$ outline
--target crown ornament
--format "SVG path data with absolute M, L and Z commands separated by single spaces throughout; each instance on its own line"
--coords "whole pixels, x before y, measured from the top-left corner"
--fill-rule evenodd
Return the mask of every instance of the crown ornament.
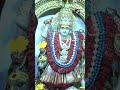
M 59 24 L 61 27 L 71 27 L 73 24 L 75 17 L 74 19 L 75 16 L 73 14 L 71 9 L 68 4 L 68 0 L 67 1 L 67 2 L 63 8 L 62 8 L 58 14 L 58 18 Z
M 57 13 L 55 15 L 52 19 L 51 23 L 50 27 L 51 25 L 51 30 L 56 31 L 56 33 L 59 27 L 68 28 L 70 27 L 71 30 L 76 30 L 77 22 L 76 23 L 77 19 L 73 13 L 72 14 L 73 10 L 73 7 L 70 6 L 72 5 L 68 3 L 68 1 L 63 5 L 65 6 L 60 8 L 62 9 Z

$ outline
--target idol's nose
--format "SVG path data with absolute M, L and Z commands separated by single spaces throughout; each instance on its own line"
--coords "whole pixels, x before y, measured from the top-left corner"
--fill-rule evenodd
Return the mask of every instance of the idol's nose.
M 66 33 L 66 31 L 62 32 L 65 33 Z

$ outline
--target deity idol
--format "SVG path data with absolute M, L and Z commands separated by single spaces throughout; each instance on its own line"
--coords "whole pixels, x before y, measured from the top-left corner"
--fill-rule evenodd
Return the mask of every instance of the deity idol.
M 41 82 L 42 82 L 46 85 L 55 87 L 60 88 L 66 88 L 72 85 L 79 83 L 83 79 L 84 73 L 83 67 L 82 63 L 83 63 L 82 59 L 83 47 L 83 35 L 79 31 L 75 31 L 73 30 L 74 25 L 75 17 L 72 13 L 72 11 L 68 8 L 65 7 L 61 9 L 59 13 L 56 14 L 57 19 L 56 23 L 58 23 L 57 26 L 57 30 L 54 28 L 56 30 L 45 30 L 43 34 L 43 36 L 45 39 L 46 40 L 41 43 L 42 44 L 46 45 L 46 48 L 41 48 L 40 51 L 39 59 L 38 63 L 38 67 L 43 68 L 44 68 L 39 78 Z M 51 20 L 46 22 L 48 22 L 52 25 L 52 22 L 54 22 L 54 19 Z M 42 61 L 44 64 L 41 65 Z

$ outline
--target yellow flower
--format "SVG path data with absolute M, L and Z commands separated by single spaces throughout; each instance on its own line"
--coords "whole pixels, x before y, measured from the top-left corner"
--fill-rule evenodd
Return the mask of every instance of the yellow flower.
M 17 46 L 17 50 L 19 53 L 23 52 L 26 48 L 28 44 L 28 40 L 27 39 L 26 40 L 24 36 L 18 36 L 20 37 L 16 38 L 16 41 L 15 39 Z
M 35 90 L 44 90 L 44 85 L 41 83 L 42 84 L 38 84 L 35 88 Z
M 14 40 L 10 40 L 8 44 L 8 46 L 11 52 L 16 52 L 17 50 L 17 46 Z
M 43 41 L 38 44 L 38 45 L 40 49 L 44 49 L 47 45 L 48 44 L 44 41 Z
M 25 50 L 28 44 L 28 40 L 27 39 L 26 40 L 24 36 L 20 36 L 14 40 L 10 40 L 8 44 L 8 46 L 13 54 L 15 52 L 21 53 Z

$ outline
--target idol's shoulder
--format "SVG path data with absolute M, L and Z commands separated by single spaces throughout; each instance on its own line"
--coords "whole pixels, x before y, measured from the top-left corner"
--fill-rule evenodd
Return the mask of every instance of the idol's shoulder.
M 83 34 L 79 31 L 75 31 L 72 33 L 78 34 L 78 35 L 82 40 L 83 38 Z

